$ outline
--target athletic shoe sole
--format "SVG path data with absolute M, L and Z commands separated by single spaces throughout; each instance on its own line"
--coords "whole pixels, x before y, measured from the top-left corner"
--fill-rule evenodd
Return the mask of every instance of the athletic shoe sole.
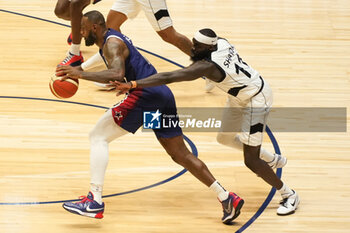
M 96 213 L 90 213 L 82 212 L 81 210 L 74 208 L 66 206 L 63 203 L 62 207 L 69 212 L 71 212 L 71 213 L 79 215 L 88 217 L 93 218 L 102 219 L 103 217 L 103 211 Z

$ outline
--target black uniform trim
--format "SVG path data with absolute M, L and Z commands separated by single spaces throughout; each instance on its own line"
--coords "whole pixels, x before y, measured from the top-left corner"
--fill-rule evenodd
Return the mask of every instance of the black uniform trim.
M 156 19 L 158 22 L 161 18 L 166 17 L 170 17 L 168 10 L 164 9 L 158 11 L 154 14 Z
M 236 87 L 229 89 L 228 93 L 231 95 L 233 95 L 235 98 L 237 96 L 240 90 L 248 86 L 246 85 L 242 85 L 244 86 Z
M 250 134 L 253 134 L 259 132 L 263 132 L 264 125 L 260 123 L 258 123 L 250 127 Z
M 259 94 L 262 90 L 264 86 L 264 82 L 261 76 L 259 76 L 260 79 L 262 83 L 260 88 L 256 94 L 254 94 L 254 96 L 252 97 L 254 97 Z

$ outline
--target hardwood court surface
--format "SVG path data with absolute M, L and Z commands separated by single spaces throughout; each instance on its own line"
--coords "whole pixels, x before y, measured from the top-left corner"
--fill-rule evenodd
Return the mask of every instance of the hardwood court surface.
M 99 91 L 92 83 L 81 81 L 78 93 L 68 101 L 97 105 L 89 106 L 72 103 L 47 101 L 55 99 L 48 87 L 49 78 L 54 73 L 55 67 L 64 57 L 68 47 L 65 41 L 70 28 L 55 24 L 2 11 L 3 9 L 65 24 L 70 23 L 57 19 L 53 12 L 56 1 L 20 0 L 7 1 L 0 0 L 0 97 L 0 233 L 11 233 L 16 232 L 27 233 L 50 232 L 54 233 L 87 232 L 234 232 L 241 228 L 258 210 L 270 191 L 270 187 L 244 167 L 241 152 L 221 146 L 215 140 L 215 133 L 185 133 L 198 149 L 199 157 L 206 163 L 218 180 L 228 189 L 238 193 L 246 202 L 240 216 L 231 227 L 221 224 L 221 207 L 214 194 L 192 176 L 186 173 L 164 184 L 137 192 L 106 198 L 105 219 L 99 220 L 73 215 L 63 210 L 60 203 L 30 205 L 26 204 L 11 205 L 7 203 L 46 202 L 74 199 L 87 193 L 89 186 L 89 155 L 88 132 L 105 110 L 99 107 L 109 107 L 119 101 L 114 92 Z M 260 72 L 270 84 L 274 92 L 274 107 L 344 107 L 348 109 L 350 104 L 350 23 L 349 2 L 344 0 L 334 1 L 297 0 L 263 1 L 168 0 L 167 3 L 176 29 L 191 38 L 195 30 L 205 27 L 213 28 L 219 35 L 228 39 L 234 44 L 245 61 Z M 283 153 L 288 157 L 288 165 L 283 169 L 282 177 L 291 187 L 298 191 L 301 199 L 300 209 L 293 215 L 281 218 L 275 214 L 280 196 L 276 194 L 264 211 L 244 232 L 350 232 L 350 158 L 350 136 L 348 132 L 288 133 L 273 132 Z M 104 195 L 117 194 L 145 187 L 170 178 L 182 170 L 166 155 L 153 134 L 139 132 L 134 135 L 128 135 L 110 144 L 110 157 L 105 184 Z M 177 49 L 161 40 L 152 29 L 142 13 L 135 20 L 126 22 L 121 29 L 131 38 L 135 45 L 183 65 L 190 64 L 188 58 Z M 169 85 L 175 94 L 178 107 L 222 107 L 225 103 L 225 94 L 215 88 L 212 93 L 205 94 L 203 79 L 190 82 Z M 159 58 L 144 53 L 160 72 L 179 68 Z M 106 15 L 114 0 L 105 0 L 93 6 L 89 6 L 85 11 L 96 9 Z M 86 47 L 82 45 L 83 56 L 87 58 L 95 53 L 96 47 Z M 273 150 L 271 142 L 266 135 L 263 147 Z

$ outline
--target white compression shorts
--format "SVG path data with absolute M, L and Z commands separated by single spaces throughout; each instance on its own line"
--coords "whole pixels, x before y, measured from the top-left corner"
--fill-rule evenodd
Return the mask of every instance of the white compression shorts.
M 156 31 L 160 31 L 165 29 L 173 25 L 166 4 L 166 0 L 116 0 L 111 9 L 111 10 L 123 13 L 131 20 L 137 16 L 141 9 L 145 12 L 146 17 L 154 29 Z

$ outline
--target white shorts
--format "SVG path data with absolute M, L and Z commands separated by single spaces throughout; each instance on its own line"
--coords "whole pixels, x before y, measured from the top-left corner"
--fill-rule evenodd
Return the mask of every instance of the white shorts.
M 222 124 L 222 131 L 226 132 L 230 131 L 239 133 L 239 138 L 242 143 L 251 146 L 258 146 L 262 144 L 263 138 L 263 134 L 265 130 L 268 115 L 273 101 L 272 92 L 270 87 L 265 80 L 264 87 L 260 93 L 249 100 L 245 102 L 241 102 L 236 98 L 232 96 L 228 96 L 226 104 L 226 109 L 224 110 Z
M 156 31 L 160 31 L 172 26 L 172 21 L 169 14 L 166 3 L 166 0 L 116 0 L 111 9 L 112 10 L 120 12 L 126 15 L 129 19 L 133 19 L 137 16 L 141 9 L 145 12 L 146 17 L 154 29 Z

